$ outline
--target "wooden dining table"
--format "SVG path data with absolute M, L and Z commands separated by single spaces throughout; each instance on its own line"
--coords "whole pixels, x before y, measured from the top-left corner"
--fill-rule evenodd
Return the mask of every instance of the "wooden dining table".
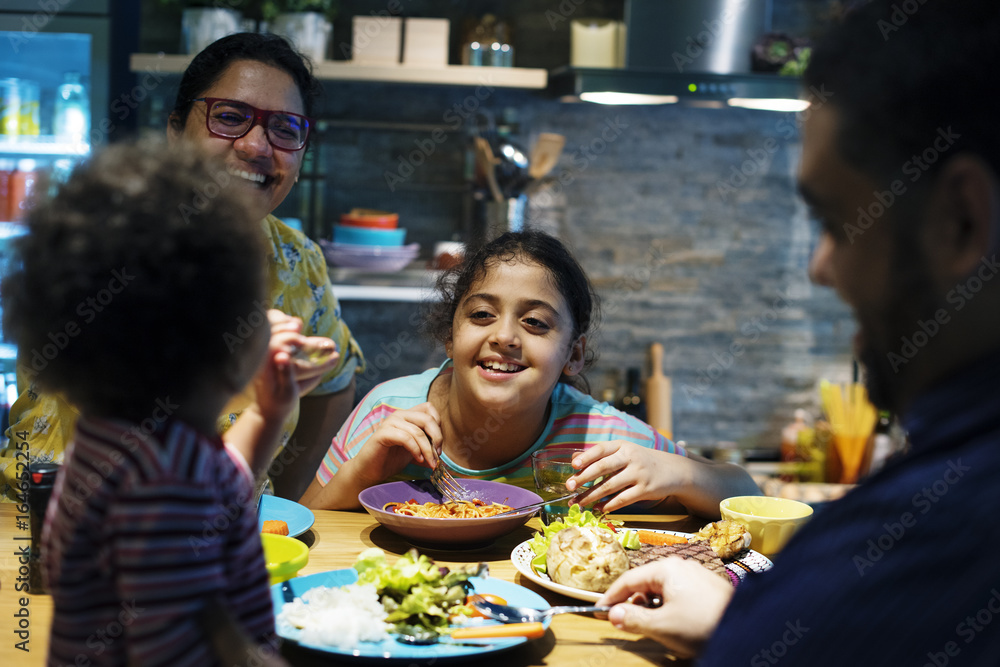
M 616 629 L 608 621 L 587 615 L 563 614 L 554 617 L 545 636 L 505 651 L 476 656 L 475 662 L 483 667 L 538 666 L 557 665 L 599 667 L 627 667 L 644 665 L 687 664 L 667 653 L 663 646 L 652 640 Z M 23 593 L 17 590 L 22 569 L 18 554 L 20 548 L 29 544 L 30 535 L 14 504 L 2 503 L 0 507 L 0 648 L 0 664 L 28 667 L 45 664 L 52 613 L 52 600 L 48 595 Z M 363 511 L 330 511 L 318 510 L 312 528 L 298 537 L 309 546 L 309 562 L 298 574 L 304 575 L 351 567 L 360 552 L 369 547 L 379 547 L 391 556 L 406 553 L 411 545 Z M 471 551 L 447 551 L 421 550 L 440 564 L 450 566 L 482 562 L 489 563 L 490 576 L 520 585 L 537 593 L 552 605 L 586 604 L 542 587 L 519 573 L 510 560 L 511 553 L 517 545 L 531 537 L 542 525 L 537 517 L 487 547 Z M 612 518 L 624 521 L 629 528 L 695 531 L 706 521 L 686 515 L 613 514 Z M 281 652 L 292 665 L 312 666 L 350 663 L 350 659 L 301 648 L 286 642 Z

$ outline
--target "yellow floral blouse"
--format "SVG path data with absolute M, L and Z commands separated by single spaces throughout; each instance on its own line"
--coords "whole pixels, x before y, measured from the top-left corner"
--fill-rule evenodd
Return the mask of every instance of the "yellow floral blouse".
M 300 232 L 289 227 L 270 214 L 261 222 L 268 242 L 269 262 L 268 306 L 302 319 L 304 335 L 326 336 L 334 340 L 341 355 L 340 361 L 310 394 L 315 396 L 336 393 L 347 386 L 354 374 L 364 371 L 363 356 L 347 325 L 341 319 L 340 305 L 333 293 L 324 257 L 317 245 Z M 62 462 L 65 448 L 72 437 L 78 411 L 59 395 L 43 394 L 36 390 L 29 374 L 20 363 L 17 369 L 17 386 L 22 391 L 10 411 L 9 441 L 0 452 L 0 500 L 15 500 L 17 496 L 15 485 L 21 469 L 15 462 L 30 460 Z M 253 398 L 252 386 L 229 402 L 219 419 L 220 432 L 227 430 Z M 299 412 L 297 407 L 284 426 L 281 443 L 283 448 L 297 425 Z

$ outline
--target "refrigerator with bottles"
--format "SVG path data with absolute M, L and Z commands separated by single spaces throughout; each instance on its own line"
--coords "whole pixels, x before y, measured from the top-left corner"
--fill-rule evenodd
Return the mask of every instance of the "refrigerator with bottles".
M 135 77 L 128 72 L 127 52 L 133 50 L 138 30 L 138 3 L 127 0 L 5 0 L 0 7 L 0 275 L 4 274 L 15 260 L 9 241 L 24 232 L 21 222 L 33 192 L 46 183 L 56 183 L 66 177 L 73 166 L 99 146 L 118 137 L 136 125 L 133 119 L 110 113 L 112 98 L 128 97 Z M 12 385 L 16 348 L 0 334 L 0 408 L 14 392 Z

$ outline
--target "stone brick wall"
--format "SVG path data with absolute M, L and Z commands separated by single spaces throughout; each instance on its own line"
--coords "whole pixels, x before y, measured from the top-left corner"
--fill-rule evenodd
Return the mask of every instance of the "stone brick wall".
M 588 376 L 594 394 L 623 380 L 623 369 L 637 365 L 648 375 L 647 346 L 656 341 L 665 347 L 664 371 L 673 378 L 675 434 L 690 442 L 739 441 L 764 447 L 777 445 L 777 433 L 796 407 L 816 405 L 815 383 L 822 377 L 844 380 L 850 371 L 849 341 L 853 328 L 850 315 L 830 291 L 810 285 L 806 266 L 816 232 L 796 194 L 794 174 L 799 150 L 799 116 L 734 109 L 695 109 L 680 107 L 608 107 L 564 104 L 531 98 L 518 101 L 520 120 L 531 132 L 556 131 L 567 136 L 566 150 L 549 187 L 534 196 L 527 221 L 557 232 L 573 249 L 593 280 L 603 303 L 603 321 L 593 343 L 600 357 Z M 345 315 L 378 366 L 365 379 L 375 381 L 423 368 L 441 358 L 433 346 L 417 343 L 418 310 L 413 306 L 345 302 Z M 406 218 L 407 194 L 382 199 Z M 423 198 L 420 216 L 427 220 L 434 201 Z M 383 364 L 393 350 L 399 352 L 390 368 Z M 401 332 L 407 333 L 404 349 L 396 348 Z

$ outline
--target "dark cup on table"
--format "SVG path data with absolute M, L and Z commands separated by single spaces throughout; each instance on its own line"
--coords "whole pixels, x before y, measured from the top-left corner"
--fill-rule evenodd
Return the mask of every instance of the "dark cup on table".
M 54 463 L 46 462 L 36 462 L 30 464 L 28 470 L 28 498 L 31 539 L 29 558 L 29 569 L 28 592 L 32 594 L 48 593 L 43 580 L 41 557 L 41 539 L 45 516 L 60 466 Z

